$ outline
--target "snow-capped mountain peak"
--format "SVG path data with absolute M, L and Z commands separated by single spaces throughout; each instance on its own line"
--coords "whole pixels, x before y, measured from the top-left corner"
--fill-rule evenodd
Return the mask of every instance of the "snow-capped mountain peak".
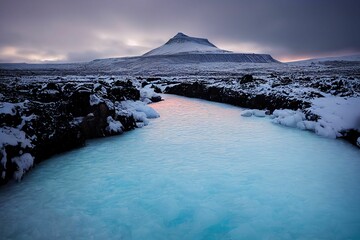
M 207 39 L 203 38 L 192 37 L 188 36 L 183 33 L 179 32 L 174 37 L 169 40 L 163 45 L 148 52 L 142 56 L 165 55 L 170 55 L 184 53 L 225 53 L 230 51 L 222 50 L 218 48 Z

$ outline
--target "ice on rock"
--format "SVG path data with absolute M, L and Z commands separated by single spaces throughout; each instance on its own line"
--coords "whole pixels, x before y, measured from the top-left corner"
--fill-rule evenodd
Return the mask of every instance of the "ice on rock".
M 140 91 L 141 100 L 146 103 L 150 103 L 152 102 L 151 99 L 155 97 L 157 97 L 160 95 L 156 93 L 155 93 L 153 88 L 149 87 L 152 85 L 148 84 L 150 85 L 146 85 L 144 88 L 143 87 Z
M 90 96 L 90 105 L 93 106 L 98 104 L 102 102 L 103 100 L 96 95 L 97 94 L 93 94 L 91 95 Z
M 15 146 L 19 145 L 20 144 L 22 148 L 31 147 L 32 147 L 31 140 L 26 137 L 25 132 L 22 131 L 16 128 L 7 127 L 1 128 L 0 129 L 0 150 L 2 155 L 1 162 L 1 163 L 6 169 L 7 155 L 6 151 L 4 147 L 8 145 Z
M 241 112 L 241 116 L 246 117 L 251 117 L 253 114 L 253 110 L 245 110 Z
M 0 114 L 4 114 L 13 115 L 13 117 L 16 113 L 15 104 L 6 102 L 1 102 L 0 105 Z
M 34 158 L 30 153 L 26 153 L 18 157 L 12 158 L 12 162 L 14 162 L 17 164 L 18 168 L 18 169 L 14 174 L 14 179 L 20 181 L 24 173 L 28 170 L 33 166 Z
M 357 140 L 357 146 L 360 147 L 360 136 Z
M 160 116 L 155 110 L 144 103 L 140 101 L 132 101 L 128 100 L 126 101 L 122 101 L 121 104 L 124 108 L 132 112 L 133 113 L 144 113 L 147 118 L 157 118 Z
M 250 110 L 245 110 L 241 112 L 241 116 L 246 117 L 250 117 L 254 115 L 254 116 L 259 117 L 265 117 L 266 115 L 266 111 L 264 110 L 252 109 Z
M 122 133 L 123 131 L 123 126 L 119 121 L 115 121 L 111 116 L 108 116 L 107 119 L 108 126 L 106 127 L 106 131 L 108 131 L 110 133 Z
M 121 102 L 117 104 L 116 109 L 117 116 L 118 115 L 125 115 L 123 114 L 131 115 L 133 116 L 137 123 L 137 127 L 142 127 L 146 125 L 148 125 L 149 121 L 148 118 L 156 118 L 160 116 L 154 109 L 148 106 L 148 105 L 141 101 L 135 101 L 127 100 Z
M 25 132 L 20 130 L 16 128 L 8 127 L 3 127 L 5 128 L 0 128 L 0 147 L 7 145 L 9 145 L 16 146 L 19 142 L 23 148 L 30 147 L 32 147 L 31 141 L 27 138 L 26 137 Z
M 5 150 L 5 149 L 2 149 L 0 150 L 2 155 L 1 163 L 4 167 L 5 169 L 6 167 L 7 158 L 7 154 Z
M 265 117 L 266 115 L 266 111 L 264 110 L 260 110 L 256 109 L 253 111 L 253 115 L 257 117 Z

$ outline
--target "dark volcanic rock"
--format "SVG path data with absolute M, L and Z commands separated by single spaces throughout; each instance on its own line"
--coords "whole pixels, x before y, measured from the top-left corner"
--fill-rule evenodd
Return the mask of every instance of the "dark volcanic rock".
M 165 93 L 180 95 L 189 97 L 198 98 L 219 102 L 226 103 L 242 107 L 251 108 L 262 109 L 266 109 L 272 111 L 276 109 L 286 108 L 295 110 L 304 108 L 309 106 L 309 103 L 301 100 L 293 99 L 289 98 L 285 95 L 268 95 L 260 93 L 258 94 L 250 94 L 246 92 L 242 91 L 236 91 L 222 87 L 212 86 L 195 82 L 196 83 L 184 83 L 176 85 L 172 87 L 168 87 L 165 89 Z
M 244 75 L 240 80 L 239 83 L 242 84 L 249 83 L 254 81 L 253 76 L 249 74 Z

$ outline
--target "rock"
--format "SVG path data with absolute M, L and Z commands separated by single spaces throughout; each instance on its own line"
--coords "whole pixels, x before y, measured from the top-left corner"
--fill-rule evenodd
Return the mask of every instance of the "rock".
M 241 116 L 246 117 L 251 117 L 253 114 L 253 110 L 245 110 L 241 112 Z
M 253 76 L 249 74 L 244 75 L 240 80 L 239 83 L 242 84 L 249 83 L 254 81 Z
M 77 89 L 70 95 L 69 100 L 69 111 L 76 117 L 87 115 L 90 111 L 90 96 L 92 93 L 91 89 L 86 88 L 82 87 Z
M 155 93 L 162 93 L 162 91 L 158 86 L 154 85 L 152 85 L 151 88 L 153 88 Z
M 157 95 L 152 96 L 150 99 L 152 102 L 158 102 L 162 100 L 161 96 Z

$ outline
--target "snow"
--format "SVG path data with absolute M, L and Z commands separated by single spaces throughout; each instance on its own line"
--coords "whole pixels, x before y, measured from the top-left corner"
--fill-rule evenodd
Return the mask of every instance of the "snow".
M 143 102 L 147 103 L 151 103 L 153 101 L 149 100 L 153 97 L 155 97 L 160 96 L 160 95 L 154 92 L 154 88 L 151 88 L 151 84 L 149 84 L 144 87 L 145 88 L 140 89 L 140 97 Z
M 55 95 L 61 93 L 57 90 L 53 89 L 46 89 L 41 91 L 42 94 Z
M 16 104 L 11 103 L 7 102 L 0 102 L 0 114 L 8 114 L 13 116 L 16 115 L 16 107 L 15 109 Z
M 123 131 L 123 126 L 119 121 L 115 121 L 111 116 L 108 116 L 107 119 L 108 126 L 106 127 L 106 131 L 108 131 L 110 133 L 122 133 Z
M 254 116 L 259 117 L 265 117 L 266 115 L 266 111 L 262 110 L 255 109 L 253 112 Z
M 241 116 L 246 117 L 251 117 L 253 114 L 253 110 L 245 110 L 241 112 Z
M 32 145 L 30 140 L 26 138 L 25 132 L 20 130 L 16 128 L 8 127 L 2 127 L 4 128 L 0 128 L 0 147 L 8 145 L 15 146 L 19 144 L 20 143 L 23 148 L 29 147 L 33 146 Z
M 0 129 L 0 147 L 2 156 L 1 163 L 2 164 L 4 168 L 6 168 L 7 156 L 7 155 L 6 151 L 4 147 L 8 145 L 15 146 L 19 145 L 20 144 L 22 148 L 31 147 L 32 147 L 31 140 L 27 138 L 25 132 L 20 130 L 16 128 L 8 127 L 3 127 L 1 128 Z
M 273 121 L 275 123 L 289 127 L 297 127 L 297 124 L 302 121 L 305 120 L 305 114 L 300 111 L 296 111 L 290 110 L 284 109 L 286 110 L 275 110 L 272 115 Z
M 310 121 L 306 120 L 305 114 L 300 110 L 296 111 L 292 110 L 284 109 L 282 110 L 275 110 L 270 118 L 273 118 L 272 122 L 278 124 L 289 127 L 298 128 L 302 130 L 307 130 L 315 132 L 317 135 L 329 138 L 336 138 L 342 135 L 337 131 L 336 131 L 332 125 L 327 123 L 322 120 L 314 121 Z
M 0 150 L 2 155 L 1 164 L 2 164 L 4 168 L 6 168 L 7 156 L 7 154 L 4 148 L 3 148 Z
M 246 117 L 256 116 L 257 117 L 264 117 L 266 116 L 266 112 L 265 110 L 251 109 L 249 110 L 245 110 L 241 112 L 241 116 Z
M 323 124 L 330 125 L 335 131 L 339 132 L 350 129 L 355 129 L 360 131 L 360 97 L 353 98 L 331 97 L 321 98 L 317 98 L 312 100 L 312 105 L 309 109 L 312 113 L 318 115 L 322 119 Z
M 28 122 L 31 121 L 37 118 L 37 115 L 33 114 L 32 114 L 28 116 L 21 116 L 22 120 L 22 121 L 17 127 L 18 129 L 22 129 L 25 125 L 27 121 Z
M 124 108 L 131 111 L 131 112 L 144 113 L 147 119 L 148 118 L 157 118 L 161 116 L 152 108 L 144 103 L 140 101 L 132 101 L 128 100 L 126 101 L 122 101 L 121 103 Z
M 118 115 L 129 114 L 133 116 L 137 123 L 137 127 L 142 127 L 146 125 L 148 125 L 149 121 L 148 118 L 156 118 L 160 116 L 154 109 L 150 107 L 145 103 L 141 101 L 135 101 L 127 100 L 120 102 L 120 103 L 117 107 L 116 111 Z
M 273 123 L 289 127 L 296 128 L 303 130 L 308 130 L 316 133 L 317 135 L 329 138 L 337 138 L 342 136 L 342 133 L 351 129 L 360 131 L 360 98 L 358 97 L 347 98 L 341 97 L 328 96 L 321 98 L 316 98 L 312 100 L 312 106 L 304 110 L 320 118 L 316 121 L 310 121 L 306 119 L 305 113 L 301 110 L 296 111 L 287 109 L 276 109 L 270 117 Z M 254 109 L 241 111 L 241 116 L 245 117 L 258 116 L 265 117 L 265 111 Z
M 12 158 L 12 162 L 14 162 L 17 164 L 18 168 L 18 169 L 14 174 L 14 179 L 20 181 L 24 173 L 28 170 L 33 166 L 34 158 L 30 153 L 26 153 L 18 157 L 16 157 Z
M 346 55 L 348 56 L 330 57 L 316 58 L 299 61 L 289 62 L 290 64 L 295 63 L 300 63 L 298 64 L 305 63 L 318 63 L 330 61 L 360 61 L 360 55 Z
M 222 53 L 226 52 L 215 47 L 205 45 L 194 42 L 183 42 L 185 43 L 180 43 L 166 44 L 149 52 L 146 56 L 161 55 L 168 55 L 193 52 L 192 53 Z
M 90 105 L 92 106 L 97 105 L 102 102 L 104 101 L 95 94 L 91 94 L 90 97 Z
M 177 35 L 172 38 L 165 44 L 144 54 L 144 56 L 165 55 L 170 55 L 182 53 L 224 53 L 229 52 L 220 49 L 211 43 L 206 39 L 200 38 L 190 37 L 182 33 L 178 33 Z
M 284 110 L 274 110 L 272 117 L 274 123 L 290 127 L 295 127 L 303 130 L 307 130 L 315 132 L 318 135 L 329 138 L 334 138 L 341 137 L 343 132 L 352 129 L 360 131 L 360 98 L 348 98 L 330 96 L 328 97 L 312 99 L 312 106 L 306 110 L 320 118 L 316 121 L 310 121 L 306 120 L 305 115 L 302 111 Z

